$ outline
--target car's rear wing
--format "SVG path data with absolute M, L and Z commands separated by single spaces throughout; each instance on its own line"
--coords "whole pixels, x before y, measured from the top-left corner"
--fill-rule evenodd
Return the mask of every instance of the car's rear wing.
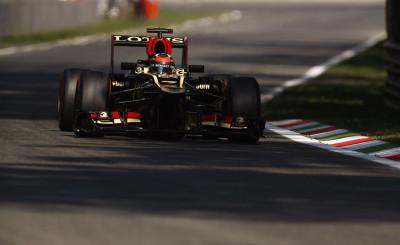
M 116 35 L 112 35 L 111 46 L 111 73 L 114 74 L 114 48 L 118 46 L 133 47 L 146 47 L 149 40 L 157 37 L 153 36 L 146 36 Z M 172 48 L 179 48 L 183 49 L 182 56 L 182 66 L 187 68 L 188 62 L 188 37 L 163 37 L 171 42 Z

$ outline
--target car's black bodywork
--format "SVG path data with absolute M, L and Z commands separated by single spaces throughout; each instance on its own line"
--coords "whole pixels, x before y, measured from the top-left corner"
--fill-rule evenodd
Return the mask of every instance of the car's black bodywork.
M 59 124 L 61 130 L 73 130 L 77 136 L 97 136 L 109 133 L 131 133 L 135 134 L 154 133 L 174 139 L 181 139 L 184 135 L 193 134 L 206 135 L 218 137 L 226 137 L 234 141 L 257 142 L 264 129 L 264 121 L 260 114 L 260 95 L 257 81 L 250 77 L 235 77 L 228 75 L 213 75 L 193 77 L 192 73 L 200 73 L 204 71 L 204 66 L 192 66 L 188 64 L 188 39 L 184 37 L 163 37 L 163 34 L 172 33 L 171 29 L 156 28 L 148 29 L 148 33 L 157 33 L 157 37 L 113 35 L 111 49 L 111 73 L 108 75 L 98 72 L 76 69 L 69 69 L 65 70 L 61 79 L 59 101 Z M 158 75 L 150 72 L 148 60 L 139 60 L 135 63 L 121 63 L 121 69 L 129 71 L 125 74 L 114 74 L 114 48 L 118 46 L 137 46 L 146 47 L 149 51 L 149 41 L 156 45 L 151 52 L 164 52 L 162 45 L 164 39 L 170 43 L 172 48 L 183 48 L 181 66 L 176 68 L 169 74 Z M 161 48 L 157 46 L 159 40 Z M 150 40 L 155 39 L 155 43 Z

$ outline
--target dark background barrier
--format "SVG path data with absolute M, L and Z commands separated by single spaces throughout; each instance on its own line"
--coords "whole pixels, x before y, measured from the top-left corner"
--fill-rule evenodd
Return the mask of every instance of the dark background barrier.
M 386 57 L 386 67 L 388 74 L 386 82 L 386 105 L 393 109 L 400 110 L 400 29 L 400 12 L 399 14 L 400 6 L 400 0 L 387 0 L 387 25 L 388 41 L 386 45 L 387 54 Z

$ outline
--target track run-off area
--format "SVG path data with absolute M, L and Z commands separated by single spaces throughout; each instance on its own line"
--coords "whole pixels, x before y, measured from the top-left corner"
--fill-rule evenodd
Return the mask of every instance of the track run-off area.
M 79 45 L 67 45 L 46 49 L 0 56 L 0 204 L 0 245 L 24 244 L 39 245 L 72 244 L 230 244 L 306 244 L 400 244 L 400 171 L 366 160 L 351 157 L 297 143 L 267 130 L 264 137 L 258 145 L 245 145 L 231 144 L 225 140 L 186 139 L 180 143 L 115 136 L 100 138 L 77 138 L 71 133 L 59 131 L 56 122 L 58 86 L 58 78 L 64 68 L 77 67 L 108 71 L 109 60 L 109 37 L 104 39 Z M 185 27 L 180 31 L 190 37 L 190 60 L 192 64 L 205 64 L 207 73 L 253 74 L 258 80 L 264 94 L 286 82 L 302 76 L 306 71 L 384 31 L 384 4 L 373 1 L 361 1 L 354 3 L 339 1 L 327 1 L 323 3 L 246 1 L 246 4 L 203 1 L 192 6 L 179 3 L 162 4 L 164 8 L 179 8 L 183 11 L 197 9 L 240 12 L 240 18 Z M 145 56 L 145 50 L 123 50 L 121 60 L 127 61 Z

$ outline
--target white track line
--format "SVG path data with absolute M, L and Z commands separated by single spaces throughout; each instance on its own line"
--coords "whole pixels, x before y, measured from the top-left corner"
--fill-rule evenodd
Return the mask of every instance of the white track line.
M 285 129 L 277 127 L 269 123 L 265 123 L 266 130 L 268 130 L 278 134 L 296 142 L 316 147 L 327 150 L 332 152 L 339 153 L 345 155 L 354 157 L 371 161 L 382 164 L 399 169 L 400 169 L 400 162 L 390 160 L 358 152 L 340 148 L 333 147 L 322 143 L 317 140 L 306 137 L 298 133 Z
M 347 50 L 332 58 L 320 65 L 315 66 L 311 68 L 302 76 L 285 82 L 281 85 L 274 88 L 270 91 L 266 93 L 261 94 L 261 99 L 262 103 L 268 102 L 281 93 L 287 88 L 288 88 L 304 84 L 311 80 L 316 78 L 321 75 L 330 68 L 348 59 L 353 57 L 359 53 L 373 46 L 377 43 L 382 40 L 386 37 L 386 33 L 379 33 L 366 41 L 358 45 L 351 49 Z
M 108 33 L 101 33 L 103 34 L 98 34 L 67 39 L 59 40 L 58 41 L 41 43 L 29 45 L 19 46 L 0 49 L 0 56 L 6 56 L 37 51 L 49 50 L 55 48 L 59 47 L 72 46 L 81 46 L 107 39 L 112 34 Z M 229 12 L 223 13 L 218 16 L 214 17 L 206 17 L 193 20 L 186 20 L 183 24 L 177 25 L 171 25 L 168 27 L 176 29 L 176 32 L 180 32 L 191 29 L 201 28 L 212 25 L 216 23 L 224 23 L 230 21 L 236 21 L 241 19 L 242 15 L 241 11 L 235 10 Z M 123 31 L 119 31 L 119 33 L 124 34 L 129 34 L 141 32 L 144 32 L 144 28 L 137 28 Z
M 276 96 L 283 92 L 287 88 L 304 84 L 316 78 L 332 67 L 346 60 L 355 56 L 359 53 L 373 46 L 386 37 L 386 33 L 379 33 L 366 41 L 349 50 L 347 50 L 323 63 L 323 64 L 312 67 L 301 77 L 284 82 L 281 86 L 276 87 L 267 93 L 261 94 L 261 100 L 263 104 L 271 100 Z M 312 139 L 316 137 L 319 138 L 326 137 L 332 135 L 348 132 L 348 130 L 343 129 L 339 129 L 323 133 L 312 135 L 308 138 L 298 133 L 282 128 L 277 127 L 276 125 L 284 125 L 278 122 L 274 124 L 266 123 L 266 129 L 276 133 L 294 141 L 320 148 L 330 151 L 367 160 L 393 167 L 399 169 L 400 169 L 400 162 L 399 162 L 377 157 L 373 155 L 366 154 L 350 150 L 350 147 L 337 148 L 326 144 L 327 143 L 331 143 L 338 142 L 343 139 L 338 140 L 328 141 L 321 143 L 318 139 Z M 393 154 L 397 153 L 400 149 L 396 149 L 392 151 L 387 151 L 379 152 L 383 155 Z M 357 139 L 361 137 L 356 135 L 357 138 L 352 137 L 344 139 Z M 378 145 L 380 143 L 374 143 Z

